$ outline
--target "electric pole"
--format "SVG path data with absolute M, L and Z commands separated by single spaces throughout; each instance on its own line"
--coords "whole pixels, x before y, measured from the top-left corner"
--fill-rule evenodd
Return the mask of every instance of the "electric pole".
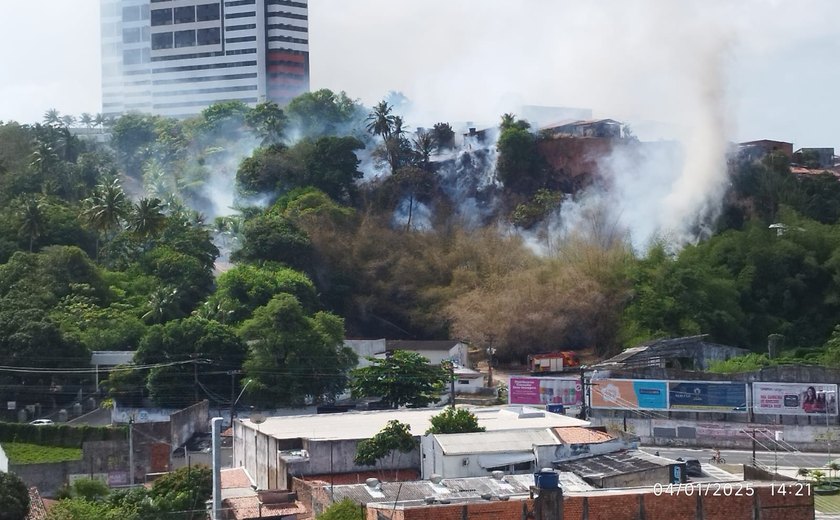
M 226 373 L 231 376 L 231 387 L 230 424 L 232 428 L 233 422 L 235 415 L 236 396 L 235 389 L 235 376 L 243 373 L 239 370 L 231 370 Z
M 133 428 L 134 418 L 130 416 L 129 421 L 129 427 L 128 432 L 129 440 L 129 479 L 130 487 L 134 488 L 135 480 L 134 462 L 133 441 Z

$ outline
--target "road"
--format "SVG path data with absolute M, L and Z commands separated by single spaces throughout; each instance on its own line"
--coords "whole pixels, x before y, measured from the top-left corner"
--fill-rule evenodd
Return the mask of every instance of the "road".
M 824 466 L 829 462 L 829 455 L 825 453 L 779 452 L 756 451 L 756 459 L 759 464 L 769 468 L 779 467 L 796 468 L 816 468 Z M 672 448 L 663 447 L 643 446 L 642 450 L 652 454 L 658 451 L 660 456 L 673 459 L 680 457 L 684 459 L 695 458 L 705 467 L 714 452 L 710 449 Z M 752 462 L 752 452 L 744 450 L 721 450 L 721 456 L 726 460 L 727 464 L 748 464 Z M 836 461 L 840 456 L 840 454 L 831 453 L 831 459 Z

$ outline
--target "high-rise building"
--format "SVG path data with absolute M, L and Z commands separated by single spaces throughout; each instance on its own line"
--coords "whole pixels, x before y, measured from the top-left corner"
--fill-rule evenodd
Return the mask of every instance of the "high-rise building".
M 309 89 L 308 32 L 307 0 L 101 0 L 102 60 L 102 113 L 108 117 L 135 111 L 178 117 L 194 115 L 216 101 L 239 100 L 251 105 L 265 101 L 274 101 L 281 105 Z

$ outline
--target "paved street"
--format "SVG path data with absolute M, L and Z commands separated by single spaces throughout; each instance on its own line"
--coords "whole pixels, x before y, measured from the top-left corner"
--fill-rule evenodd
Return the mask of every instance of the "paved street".
M 756 451 L 756 459 L 758 463 L 771 469 L 775 467 L 784 468 L 818 468 L 826 465 L 830 461 L 828 453 L 778 452 Z M 651 454 L 659 451 L 660 456 L 675 459 L 680 457 L 684 459 L 695 458 L 699 460 L 703 466 L 704 471 L 714 452 L 710 449 L 674 448 L 643 446 L 643 450 Z M 752 462 L 752 452 L 745 450 L 721 450 L 721 456 L 726 459 L 727 464 L 748 464 Z M 834 454 L 830 456 L 833 461 L 840 459 L 840 454 Z

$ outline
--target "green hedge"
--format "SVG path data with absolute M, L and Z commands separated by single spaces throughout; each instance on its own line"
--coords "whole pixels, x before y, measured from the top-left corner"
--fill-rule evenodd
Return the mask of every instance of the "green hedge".
M 81 448 L 84 442 L 91 441 L 127 440 L 127 427 L 106 427 L 55 425 L 34 426 L 29 424 L 0 422 L 0 442 L 10 442 L 25 443 L 73 448 Z

